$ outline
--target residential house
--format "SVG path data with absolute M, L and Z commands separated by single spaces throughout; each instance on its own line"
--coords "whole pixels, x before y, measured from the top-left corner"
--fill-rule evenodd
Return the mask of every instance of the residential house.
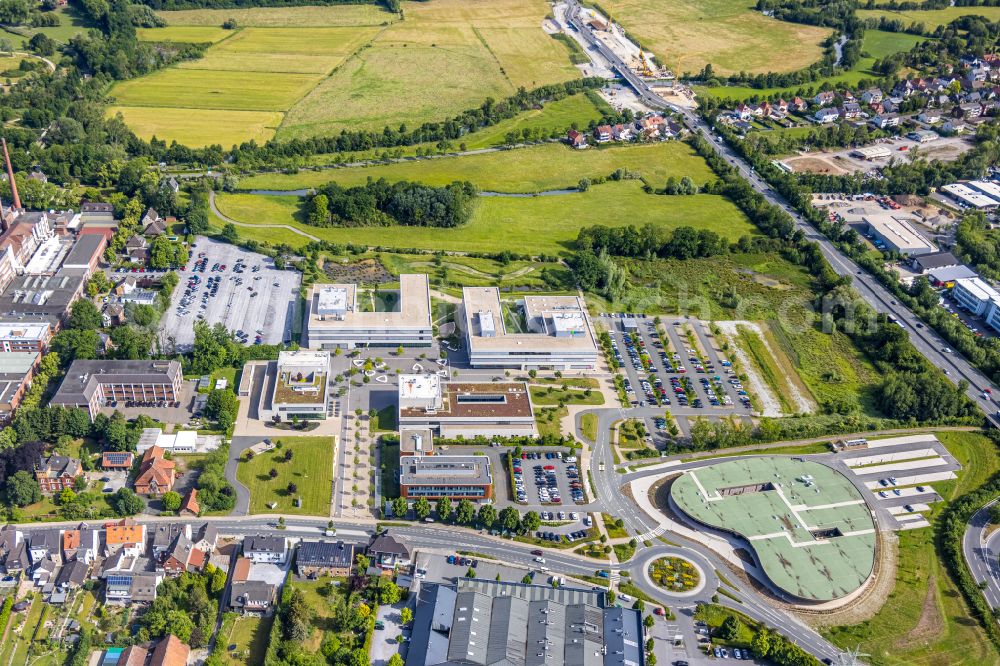
M 105 546 L 106 554 L 110 556 L 121 551 L 127 556 L 135 558 L 143 555 L 146 551 L 146 528 L 144 524 L 139 524 L 129 517 L 122 520 L 105 524 Z
M 880 103 L 884 97 L 883 92 L 878 88 L 870 88 L 862 93 L 861 97 L 861 101 L 863 104 L 872 105 Z
M 399 566 L 405 566 L 410 564 L 410 551 L 403 543 L 392 536 L 385 530 L 371 537 L 367 549 L 367 555 L 372 565 L 387 570 L 392 570 Z
M 36 565 L 46 559 L 50 558 L 57 563 L 62 563 L 61 546 L 61 538 L 58 530 L 54 529 L 48 529 L 30 533 L 29 538 L 29 554 L 32 565 Z
M 147 240 L 141 235 L 135 234 L 125 243 L 125 253 L 131 261 L 138 263 L 145 263 L 149 255 L 149 249 Z
M 244 554 L 249 560 L 255 563 L 264 563 L 283 564 L 287 562 L 288 554 L 287 540 L 283 537 L 270 535 L 255 535 L 244 538 L 243 546 Z
M 627 142 L 632 140 L 635 135 L 634 129 L 628 125 L 618 124 L 612 126 L 612 136 L 615 141 Z
M 164 554 L 160 566 L 166 574 L 175 576 L 188 571 L 200 571 L 207 560 L 206 553 L 194 547 L 190 539 L 181 533 L 175 540 L 168 551 Z
M 789 111 L 789 103 L 783 99 L 779 99 L 777 103 L 775 104 L 774 109 L 782 114 L 787 114 Z
M 118 662 L 111 666 L 145 666 L 149 656 L 148 651 L 145 647 L 133 645 L 127 647 L 119 656 Z
M 928 108 L 922 112 L 917 116 L 917 120 L 923 123 L 930 124 L 934 124 L 941 121 L 941 113 L 937 110 Z
M 804 112 L 808 108 L 808 104 L 805 100 L 797 96 L 793 98 L 791 105 L 794 110 L 798 112 Z
M 80 460 L 59 455 L 53 455 L 48 458 L 42 458 L 35 470 L 35 476 L 43 494 L 50 495 L 60 492 L 65 488 L 72 488 L 76 478 L 81 476 L 83 472 Z
M 862 110 L 859 104 L 855 102 L 845 102 L 841 108 L 840 113 L 843 118 L 848 119 L 854 119 L 859 118 L 862 114 Z
M 234 612 L 239 612 L 245 615 L 258 616 L 265 616 L 271 613 L 275 604 L 276 587 L 268 582 L 252 580 L 243 582 L 231 582 L 230 605 Z
M 65 592 L 76 589 L 82 586 L 87 579 L 89 572 L 89 565 L 79 559 L 74 559 L 63 566 L 56 577 L 55 584 L 57 588 Z
M 148 666 L 186 666 L 190 655 L 190 648 L 174 635 L 170 634 L 159 642 L 153 650 Z
M 736 108 L 734 113 L 737 118 L 741 120 L 748 120 L 753 117 L 753 108 L 747 104 L 741 103 Z
M 176 479 L 174 462 L 166 459 L 164 449 L 154 445 L 145 451 L 143 455 L 139 473 L 135 480 L 135 492 L 146 497 L 158 497 L 172 489 Z
M 218 530 L 214 523 L 206 523 L 196 534 L 192 540 L 194 547 L 207 553 L 212 553 L 216 549 L 218 538 Z
M 156 210 L 150 207 L 142 219 L 140 224 L 143 229 L 143 236 L 152 237 L 165 233 L 166 229 L 166 224 L 163 218 L 158 214 Z
M 832 91 L 825 91 L 817 94 L 812 100 L 814 104 L 821 106 L 825 106 L 833 103 L 836 97 L 836 93 Z
M 947 120 L 941 127 L 941 131 L 946 134 L 962 134 L 968 130 L 968 124 L 960 120 L 954 119 L 952 120 Z
M 58 565 L 52 557 L 47 557 L 37 562 L 33 562 L 30 571 L 33 584 L 49 593 L 54 589 L 54 585 L 47 590 L 44 589 L 54 582 L 54 578 Z
M 761 104 L 754 106 L 752 110 L 754 117 L 759 118 L 765 118 L 771 116 L 772 108 L 769 102 L 766 101 Z
M 346 544 L 342 541 L 335 542 L 319 541 L 303 541 L 299 544 L 296 554 L 296 569 L 299 575 L 312 578 L 324 575 L 339 576 L 348 576 L 353 566 L 354 560 L 354 547 L 350 544 Z
M 578 149 L 582 149 L 587 147 L 586 135 L 576 130 L 570 129 L 567 133 L 567 141 L 571 147 Z
M 62 534 L 62 553 L 64 561 L 70 561 L 74 559 L 78 559 L 89 565 L 93 563 L 97 557 L 100 541 L 100 535 L 98 530 L 81 523 L 77 529 L 65 529 Z
M 875 118 L 871 121 L 874 126 L 880 129 L 885 129 L 889 127 L 895 127 L 899 125 L 900 117 L 897 113 L 883 113 L 875 116 Z
M 28 570 L 30 566 L 30 557 L 28 553 L 28 545 L 25 540 L 21 540 L 7 553 L 4 559 L 4 569 L 9 574 L 18 574 Z
M 594 130 L 594 134 L 595 140 L 599 143 L 605 143 L 612 140 L 612 129 L 610 125 L 599 125 Z
M 119 303 L 111 303 L 106 306 L 105 310 L 102 314 L 102 322 L 105 327 L 115 326 L 119 326 L 126 323 L 125 313 L 123 305 Z
M 181 506 L 179 510 L 179 515 L 183 517 L 197 517 L 200 513 L 200 506 L 197 500 L 197 489 L 192 487 L 184 495 Z
M 143 573 L 132 576 L 129 591 L 129 599 L 132 604 L 149 604 L 156 600 L 156 590 L 158 586 L 163 579 L 159 575 L 150 573 Z
M 114 471 L 119 470 L 126 471 L 130 470 L 134 462 L 134 454 L 130 452 L 110 451 L 106 451 L 102 453 L 101 468 L 106 471 Z
M 982 113 L 982 108 L 980 104 L 976 103 L 966 103 L 958 105 L 959 113 L 958 117 L 962 117 L 966 119 L 972 119 L 980 117 Z
M 838 110 L 834 108 L 821 108 L 815 112 L 814 116 L 815 120 L 821 123 L 827 123 L 836 121 L 841 116 Z
M 191 525 L 180 523 L 165 523 L 156 525 L 153 531 L 152 544 L 152 557 L 157 560 L 161 560 L 172 547 L 179 536 L 183 536 L 190 539 L 191 535 Z

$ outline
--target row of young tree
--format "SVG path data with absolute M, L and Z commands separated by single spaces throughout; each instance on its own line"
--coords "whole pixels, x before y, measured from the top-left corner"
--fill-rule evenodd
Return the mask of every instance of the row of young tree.
M 346 188 L 335 182 L 331 182 L 307 199 L 307 224 L 320 227 L 337 226 L 385 226 L 394 225 L 452 228 L 465 224 L 471 217 L 477 194 L 475 186 L 467 181 L 437 187 L 406 181 L 391 183 L 383 178 L 362 185 Z

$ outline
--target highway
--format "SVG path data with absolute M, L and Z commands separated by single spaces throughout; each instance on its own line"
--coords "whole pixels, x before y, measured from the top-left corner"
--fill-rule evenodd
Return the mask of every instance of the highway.
M 981 592 L 992 609 L 1000 608 L 1000 529 L 987 535 L 990 508 L 1000 500 L 999 497 L 987 504 L 974 514 L 967 526 L 963 541 L 963 554 L 977 584 L 986 583 Z
M 580 34 L 636 92 L 640 99 L 651 108 L 668 109 L 681 114 L 690 130 L 699 134 L 770 203 L 784 209 L 793 219 L 797 227 L 820 246 L 824 256 L 838 275 L 852 277 L 853 287 L 877 312 L 893 315 L 905 328 L 914 347 L 935 366 L 943 370 L 954 383 L 964 380 L 970 385 L 967 394 L 984 413 L 990 425 L 1000 428 L 1000 418 L 994 405 L 980 397 L 983 388 L 994 384 L 958 354 L 942 352 L 950 344 L 923 323 L 918 327 L 919 318 L 904 305 L 900 304 L 874 277 L 862 269 L 800 215 L 775 191 L 727 144 L 711 133 L 711 129 L 694 111 L 677 107 L 668 103 L 660 97 L 608 47 L 596 37 L 581 18 L 579 5 L 572 1 L 566 13 L 567 20 Z

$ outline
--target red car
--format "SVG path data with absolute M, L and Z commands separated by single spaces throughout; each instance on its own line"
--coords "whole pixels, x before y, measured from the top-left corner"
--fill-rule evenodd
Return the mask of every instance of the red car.
M 665 616 L 665 610 L 661 607 L 656 607 L 654 610 L 654 614 L 661 616 Z

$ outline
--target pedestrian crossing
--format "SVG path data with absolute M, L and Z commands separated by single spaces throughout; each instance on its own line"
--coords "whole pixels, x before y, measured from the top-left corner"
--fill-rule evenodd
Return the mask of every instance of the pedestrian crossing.
M 642 542 L 654 539 L 660 536 L 666 532 L 666 527 L 662 525 L 659 525 L 652 530 L 651 530 L 636 537 L 638 541 Z

